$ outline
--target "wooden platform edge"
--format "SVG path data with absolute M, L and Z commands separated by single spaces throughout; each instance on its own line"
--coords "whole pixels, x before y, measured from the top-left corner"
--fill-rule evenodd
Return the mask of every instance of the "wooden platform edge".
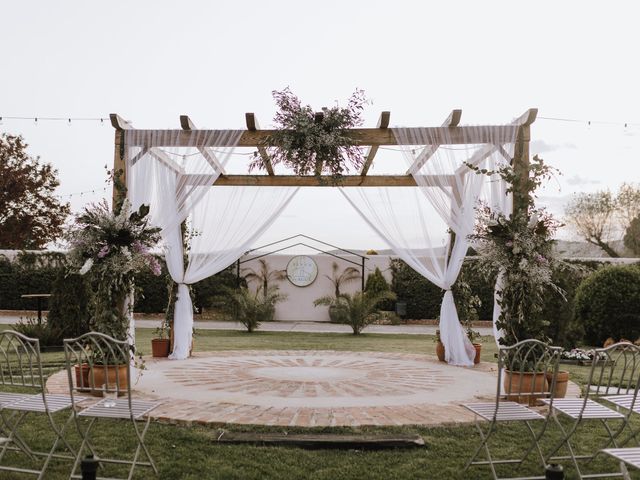
M 271 434 L 249 433 L 237 433 L 221 431 L 215 443 L 234 444 L 251 444 L 265 446 L 274 446 L 293 447 L 309 449 L 319 449 L 372 450 L 398 448 L 424 448 L 426 445 L 421 435 L 351 435 L 329 434 Z

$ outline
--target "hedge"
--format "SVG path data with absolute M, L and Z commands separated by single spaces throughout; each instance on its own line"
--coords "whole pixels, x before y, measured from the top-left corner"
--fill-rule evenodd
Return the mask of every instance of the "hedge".
M 605 340 L 610 337 L 617 341 L 624 339 L 635 341 L 640 337 L 640 265 L 624 265 L 622 266 L 608 266 L 593 273 L 580 284 L 575 294 L 575 318 L 583 326 L 585 340 L 592 345 L 602 345 Z

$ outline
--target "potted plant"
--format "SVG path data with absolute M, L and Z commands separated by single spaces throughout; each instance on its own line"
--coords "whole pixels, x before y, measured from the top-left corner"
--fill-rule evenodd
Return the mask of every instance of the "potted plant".
M 155 337 L 151 339 L 152 352 L 152 356 L 158 358 L 168 357 L 171 351 L 171 328 L 175 307 L 175 297 L 177 294 L 177 285 L 169 275 L 167 275 L 167 279 L 168 301 L 163 320 L 160 326 L 155 331 Z
M 439 361 L 444 362 L 445 362 L 445 349 L 444 345 L 441 340 L 440 334 L 440 330 L 438 329 L 437 328 L 435 336 L 436 346 L 436 354 Z
M 75 222 L 66 234 L 70 245 L 69 256 L 72 265 L 79 269 L 80 275 L 87 275 L 94 294 L 91 309 L 90 327 L 95 331 L 103 333 L 119 340 L 129 339 L 131 307 L 134 291 L 134 282 L 136 273 L 145 268 L 149 268 L 156 276 L 162 272 L 159 262 L 150 252 L 160 239 L 159 229 L 149 226 L 147 216 L 150 209 L 143 204 L 138 211 L 132 212 L 128 201 L 124 201 L 118 212 L 112 212 L 107 203 L 92 204 L 76 217 Z M 103 365 L 110 361 L 122 363 L 122 359 L 114 359 L 103 353 L 95 352 L 92 358 L 95 365 Z M 139 362 L 143 361 L 141 355 L 132 343 L 131 354 Z M 112 368 L 120 368 L 117 364 Z M 119 377 L 126 378 L 126 374 Z M 143 366 L 141 362 L 136 365 Z
M 514 205 L 518 206 L 510 216 L 494 211 L 487 206 L 479 207 L 480 219 L 471 238 L 481 256 L 477 264 L 488 279 L 497 272 L 502 284 L 496 294 L 501 310 L 496 326 L 503 335 L 498 339 L 501 345 L 513 345 L 522 340 L 535 339 L 549 343 L 545 333 L 548 323 L 542 315 L 542 309 L 549 294 L 557 294 L 564 298 L 564 292 L 552 280 L 553 268 L 561 263 L 554 251 L 554 233 L 560 225 L 547 211 L 535 207 L 535 190 L 554 173 L 554 169 L 545 164 L 541 158 L 535 155 L 530 163 L 527 176 L 517 172 L 509 164 L 492 171 L 471 166 L 478 173 L 492 176 L 497 174 L 509 185 L 508 192 L 512 192 Z M 524 372 L 537 381 L 546 373 L 531 371 L 528 365 L 513 365 L 519 372 L 519 379 L 525 378 Z M 506 371 L 505 376 L 505 388 L 525 388 L 511 378 L 511 371 Z
M 384 317 L 384 313 L 380 312 L 377 306 L 381 301 L 395 299 L 395 294 L 389 291 L 376 293 L 358 292 L 352 295 L 346 294 L 342 294 L 338 297 L 328 296 L 322 297 L 314 301 L 314 306 L 325 305 L 332 305 L 336 308 L 338 315 L 342 322 L 351 326 L 354 335 L 358 335 L 365 327 L 379 319 Z

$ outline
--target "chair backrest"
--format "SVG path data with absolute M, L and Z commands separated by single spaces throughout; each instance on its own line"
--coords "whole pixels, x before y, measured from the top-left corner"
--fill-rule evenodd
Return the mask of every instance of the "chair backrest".
M 551 392 L 555 391 L 555 386 L 560 355 L 563 348 L 551 346 L 538 340 L 528 339 L 519 342 L 511 346 L 500 346 L 498 354 L 498 380 L 496 400 L 496 411 L 502 399 L 532 404 L 539 398 L 550 397 L 553 402 Z
M 72 396 L 77 392 L 101 392 L 114 393 L 121 396 L 126 394 L 130 399 L 131 395 L 130 384 L 130 372 L 131 350 L 129 342 L 117 340 L 105 334 L 97 332 L 89 332 L 79 337 L 64 340 L 64 349 L 69 385 Z
M 620 342 L 610 346 L 591 350 L 592 359 L 588 382 L 585 394 L 585 398 L 609 395 L 622 395 L 631 394 L 636 396 L 640 382 L 640 347 L 628 342 Z
M 30 338 L 18 332 L 10 330 L 0 331 L 0 384 L 5 386 L 24 387 L 32 389 L 37 389 L 44 392 L 44 379 L 42 371 L 42 364 L 40 355 L 39 340 L 34 338 Z

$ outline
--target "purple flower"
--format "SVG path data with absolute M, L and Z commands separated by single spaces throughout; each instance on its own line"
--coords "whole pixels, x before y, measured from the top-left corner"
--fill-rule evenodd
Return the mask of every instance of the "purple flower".
M 152 256 L 148 256 L 147 258 L 149 267 L 151 271 L 155 276 L 159 276 L 161 273 L 161 268 L 160 264 L 156 258 Z
M 133 241 L 132 248 L 135 253 L 145 253 L 148 251 L 147 250 L 146 246 L 142 244 L 139 240 Z
M 100 250 L 97 255 L 98 258 L 104 258 L 109 253 L 110 249 L 108 245 L 104 245 Z

